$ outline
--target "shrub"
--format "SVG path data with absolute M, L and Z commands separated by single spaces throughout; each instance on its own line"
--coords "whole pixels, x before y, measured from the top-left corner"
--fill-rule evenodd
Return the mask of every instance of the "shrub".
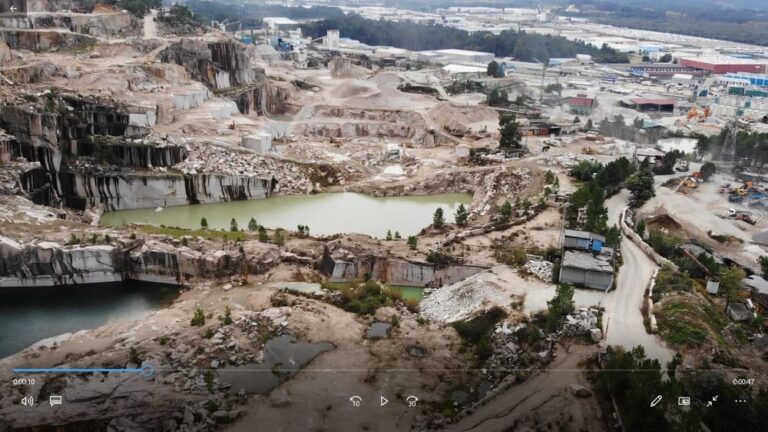
M 229 306 L 226 306 L 225 311 L 225 313 L 223 323 L 225 325 L 231 325 L 233 322 L 231 315 L 231 310 Z
M 408 245 L 411 250 L 416 250 L 417 246 L 417 237 L 412 235 L 408 237 L 407 242 Z
M 139 365 L 142 363 L 139 352 L 135 346 L 131 346 L 129 349 L 129 359 L 130 363 L 138 364 Z
M 205 324 L 205 315 L 202 309 L 198 307 L 195 311 L 192 319 L 191 320 L 191 325 L 194 326 L 201 326 Z

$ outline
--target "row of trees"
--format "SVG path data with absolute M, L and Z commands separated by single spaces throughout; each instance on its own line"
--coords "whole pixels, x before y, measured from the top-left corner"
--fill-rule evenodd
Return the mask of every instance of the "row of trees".
M 623 157 L 604 165 L 596 162 L 582 161 L 571 169 L 570 174 L 583 182 L 573 194 L 567 213 L 569 224 L 575 227 L 579 209 L 586 207 L 586 218 L 582 228 L 589 231 L 605 235 L 611 244 L 618 244 L 620 235 L 617 227 L 608 227 L 607 222 L 608 218 L 605 203 L 605 199 L 619 190 L 635 171 L 633 164 L 627 158 Z
M 544 62 L 553 57 L 572 57 L 578 54 L 590 54 L 596 62 L 615 63 L 629 62 L 627 56 L 604 45 L 600 48 L 578 41 L 571 41 L 563 37 L 506 30 L 497 35 L 490 32 L 482 31 L 470 33 L 466 31 L 441 25 L 428 25 L 405 22 L 394 22 L 382 20 L 370 20 L 356 14 L 350 14 L 304 24 L 301 28 L 305 34 L 314 38 L 324 36 L 329 29 L 339 29 L 343 35 L 370 45 L 387 45 L 416 51 L 453 48 L 491 52 L 500 57 L 511 56 L 523 61 L 539 61 Z
M 731 147 L 735 148 L 735 155 L 738 164 L 744 167 L 752 167 L 758 170 L 762 170 L 768 161 L 768 133 L 764 133 L 741 131 L 734 131 L 730 126 L 722 129 L 720 134 L 708 137 L 700 135 L 695 136 L 699 140 L 697 146 L 697 150 L 701 156 L 707 153 L 711 153 L 714 159 L 724 159 L 732 156 L 724 151 L 727 147 L 729 154 Z

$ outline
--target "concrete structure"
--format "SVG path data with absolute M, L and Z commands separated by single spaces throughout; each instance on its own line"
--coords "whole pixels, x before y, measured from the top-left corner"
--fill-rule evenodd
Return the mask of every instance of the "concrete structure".
M 734 73 L 738 72 L 761 73 L 766 72 L 766 65 L 768 61 L 757 61 L 750 59 L 739 58 L 728 56 L 715 55 L 717 56 L 685 57 L 679 59 L 679 64 L 685 66 L 706 71 L 717 74 Z
M 336 50 L 339 48 L 340 34 L 339 30 L 331 29 L 333 30 L 328 30 L 324 42 L 325 48 L 332 50 Z
M 601 255 L 596 256 L 589 252 L 570 250 L 566 250 L 563 255 L 559 278 L 560 283 L 569 283 L 602 290 L 607 290 L 612 287 L 614 275 L 613 268 L 609 260 Z
M 270 33 L 273 34 L 285 33 L 292 30 L 296 30 L 300 28 L 300 23 L 291 19 L 283 17 L 264 17 L 263 21 Z

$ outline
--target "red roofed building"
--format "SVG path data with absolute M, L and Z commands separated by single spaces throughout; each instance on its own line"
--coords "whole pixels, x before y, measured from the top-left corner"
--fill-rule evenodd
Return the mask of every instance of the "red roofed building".
M 679 59 L 679 64 L 688 67 L 708 71 L 712 73 L 719 74 L 742 72 L 755 73 L 765 73 L 767 67 L 765 62 L 761 63 L 750 59 L 743 59 L 725 56 L 712 56 L 707 57 L 683 58 Z
M 575 97 L 571 97 L 568 103 L 570 112 L 574 114 L 581 115 L 588 115 L 592 114 L 593 109 L 597 106 L 597 99 L 581 95 Z

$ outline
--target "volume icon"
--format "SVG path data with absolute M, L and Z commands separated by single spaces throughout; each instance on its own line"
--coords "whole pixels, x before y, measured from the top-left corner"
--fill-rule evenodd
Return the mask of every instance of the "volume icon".
M 21 404 L 28 407 L 32 407 L 34 404 L 34 400 L 32 396 L 27 396 L 21 399 Z

